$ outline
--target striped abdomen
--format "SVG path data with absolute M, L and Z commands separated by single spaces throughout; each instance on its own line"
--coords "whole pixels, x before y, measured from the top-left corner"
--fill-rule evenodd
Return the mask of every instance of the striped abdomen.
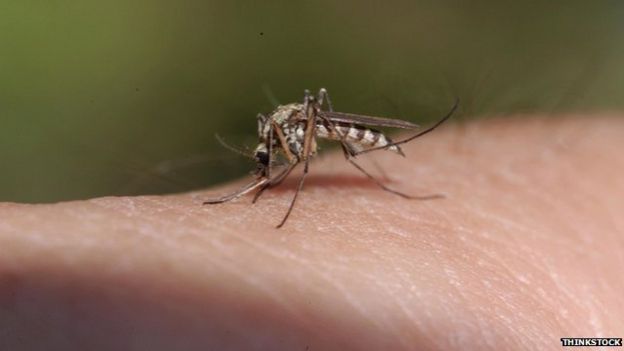
M 334 123 L 332 127 L 327 121 L 323 121 L 316 124 L 316 137 L 334 140 L 341 140 L 341 134 L 349 146 L 357 151 L 368 148 L 377 147 L 385 147 L 393 142 L 380 131 L 364 127 L 359 125 L 340 123 Z M 401 150 L 397 145 L 392 145 L 387 149 L 403 155 Z

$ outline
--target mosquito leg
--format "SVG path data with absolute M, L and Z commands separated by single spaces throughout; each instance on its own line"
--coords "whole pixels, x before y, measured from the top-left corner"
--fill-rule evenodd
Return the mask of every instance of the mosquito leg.
M 219 198 L 207 200 L 208 201 L 203 202 L 204 205 L 209 204 L 218 204 L 230 201 L 240 197 L 250 192 L 256 188 L 265 184 L 269 180 L 266 178 L 259 178 L 253 182 L 243 187 L 235 192 L 228 195 L 223 196 Z
M 327 125 L 336 133 L 337 133 L 340 138 L 339 142 L 340 141 L 343 152 L 344 155 L 346 160 L 348 160 L 352 157 L 355 157 L 357 154 L 348 144 L 346 141 L 346 136 L 341 132 L 339 130 L 334 122 L 324 116 L 320 115 L 322 116 L 318 116 L 323 120 L 326 121 Z
M 305 164 L 304 171 L 299 181 L 299 183 L 290 205 L 287 212 L 277 228 L 281 228 L 283 226 L 290 215 L 293 209 L 296 202 L 297 198 L 303 187 L 305 179 L 307 175 L 309 166 L 309 159 L 310 158 L 306 159 Z
M 317 113 L 318 106 L 314 97 L 310 95 L 309 91 L 306 90 L 305 95 L 304 109 L 307 120 L 304 138 L 303 151 L 303 158 L 298 158 L 298 164 L 302 159 L 305 163 L 304 170 L 293 198 L 287 212 L 277 228 L 281 228 L 283 226 L 290 215 L 294 207 L 299 194 L 303 187 L 309 168 L 309 164 L 312 153 L 312 149 L 315 144 L 314 142 Z
M 324 117 L 321 117 L 340 137 L 341 146 L 345 157 L 348 161 L 351 157 L 355 156 L 355 152 L 350 148 L 346 142 L 345 137 L 336 127 L 335 123 L 328 118 Z M 331 100 L 327 91 L 324 87 L 319 90 L 318 96 L 319 106 L 323 105 L 326 100 L 329 111 L 333 112 L 333 106 Z
M 266 166 L 266 170 L 265 174 L 266 178 L 270 178 L 273 165 L 273 124 L 271 124 L 269 128 L 269 136 L 268 157 L 268 165 Z
M 330 128 L 334 130 L 334 132 L 338 134 L 345 159 L 349 160 L 358 154 L 350 147 L 346 141 L 346 136 L 341 133 L 334 122 L 330 119 L 326 117 L 321 115 L 320 118 L 325 121 Z M 321 88 L 318 94 L 319 106 L 322 106 L 324 101 L 327 101 L 328 109 L 333 112 L 333 107 L 328 93 L 325 88 Z
M 382 178 L 385 179 L 389 179 L 387 174 L 385 171 L 380 165 L 376 159 L 372 158 L 370 158 L 371 161 L 373 165 L 381 175 Z
M 424 196 L 414 196 L 408 195 L 398 191 L 389 188 L 382 183 L 369 173 L 352 159 L 347 160 L 355 167 L 364 174 L 381 188 L 384 190 L 402 197 L 408 199 L 427 200 L 432 199 L 443 198 L 444 196 L 440 194 L 436 194 Z
M 262 129 L 267 121 L 267 117 L 262 114 L 263 113 L 259 113 L 257 114 L 258 130 L 258 134 L 260 135 L 264 134 L 262 132 Z
M 324 101 L 328 102 L 327 103 L 328 108 L 330 112 L 333 112 L 333 106 L 330 99 L 329 95 L 326 89 L 325 88 L 321 88 L 319 91 L 318 96 L 319 105 L 322 106 Z
M 264 192 L 269 189 L 277 186 L 283 182 L 296 166 L 296 164 L 291 164 L 288 168 L 283 171 L 268 182 L 263 185 L 255 195 L 252 201 L 254 205 Z

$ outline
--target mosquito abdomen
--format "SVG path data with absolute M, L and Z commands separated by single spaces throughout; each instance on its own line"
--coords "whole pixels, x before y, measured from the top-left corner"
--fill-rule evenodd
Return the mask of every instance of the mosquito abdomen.
M 327 121 L 317 124 L 316 133 L 317 137 L 335 140 L 341 140 L 341 136 L 343 136 L 346 142 L 350 144 L 359 146 L 363 148 L 378 147 L 383 147 L 393 143 L 391 139 L 385 136 L 383 132 L 373 129 L 358 125 L 338 123 L 334 123 L 332 127 Z M 387 149 L 403 155 L 402 151 L 398 146 L 392 145 Z

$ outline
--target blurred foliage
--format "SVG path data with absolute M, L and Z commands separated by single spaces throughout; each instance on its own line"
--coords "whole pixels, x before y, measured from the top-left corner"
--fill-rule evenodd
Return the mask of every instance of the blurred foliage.
M 544 113 L 622 109 L 624 98 L 623 31 L 624 3 L 616 1 L 398 1 L 394 2 L 362 1 L 175 1 L 153 0 L 108 1 L 2 1 L 0 11 L 0 201 L 44 202 L 107 195 L 171 192 L 198 188 L 246 174 L 251 164 L 220 146 L 213 137 L 216 131 L 233 144 L 254 146 L 257 113 L 272 111 L 271 93 L 282 103 L 301 100 L 303 89 L 329 88 L 336 110 L 402 118 L 426 123 L 440 116 L 458 95 L 462 100 L 462 118 L 536 111 Z

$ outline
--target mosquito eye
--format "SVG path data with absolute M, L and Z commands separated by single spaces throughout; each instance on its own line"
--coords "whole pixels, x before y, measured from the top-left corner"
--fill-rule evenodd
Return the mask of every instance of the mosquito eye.
M 264 165 L 268 165 L 269 161 L 269 155 L 267 152 L 259 151 L 255 153 L 255 158 L 257 162 L 262 164 Z

